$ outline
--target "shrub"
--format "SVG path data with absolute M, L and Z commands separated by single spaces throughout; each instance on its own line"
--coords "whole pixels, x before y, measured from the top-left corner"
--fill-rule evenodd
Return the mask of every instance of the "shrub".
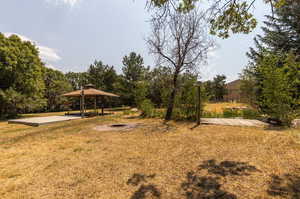
M 208 111 L 203 111 L 202 116 L 204 118 L 220 118 L 224 116 L 220 113 L 214 112 L 216 111 L 212 112 Z
M 228 118 L 241 117 L 242 115 L 240 111 L 237 109 L 228 108 L 224 109 L 223 113 L 223 117 L 226 118 Z
M 153 103 L 150 101 L 152 100 L 146 99 L 144 100 L 143 100 L 139 106 L 142 113 L 141 116 L 144 117 L 154 117 L 155 115 L 155 109 Z
M 252 109 L 243 109 L 242 111 L 242 115 L 244 119 L 258 119 L 260 117 L 260 113 L 256 110 Z

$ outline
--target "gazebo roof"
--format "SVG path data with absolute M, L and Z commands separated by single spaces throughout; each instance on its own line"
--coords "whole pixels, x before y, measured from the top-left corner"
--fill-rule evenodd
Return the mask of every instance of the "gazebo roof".
M 118 95 L 111 93 L 99 90 L 92 88 L 86 88 L 88 89 L 83 89 L 84 95 L 85 96 L 106 96 L 115 97 L 119 97 Z M 62 95 L 62 96 L 71 97 L 80 97 L 81 95 L 82 90 L 75 90 L 77 91 L 73 91 Z

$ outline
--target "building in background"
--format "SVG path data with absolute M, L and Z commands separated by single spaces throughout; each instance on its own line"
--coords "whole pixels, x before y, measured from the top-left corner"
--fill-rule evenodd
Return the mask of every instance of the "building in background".
M 241 89 L 240 91 L 241 84 L 241 80 L 239 79 L 237 80 L 235 80 L 226 84 L 227 93 L 224 97 L 224 100 L 229 102 L 230 101 L 241 102 L 242 98 L 241 100 Z

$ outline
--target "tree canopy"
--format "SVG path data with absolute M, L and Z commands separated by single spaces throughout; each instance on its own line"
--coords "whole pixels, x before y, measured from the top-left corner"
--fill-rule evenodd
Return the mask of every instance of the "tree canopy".
M 211 27 L 211 33 L 223 38 L 229 37 L 230 33 L 248 33 L 252 31 L 257 25 L 257 21 L 252 12 L 255 1 L 261 1 L 264 3 L 269 4 L 272 10 L 285 4 L 287 0 L 221 0 L 213 1 L 205 0 L 207 1 L 193 0 L 148 0 L 150 7 L 159 8 L 162 17 L 166 13 L 171 9 L 178 10 L 185 13 L 190 11 L 199 5 L 201 7 L 208 7 L 207 12 L 209 16 Z

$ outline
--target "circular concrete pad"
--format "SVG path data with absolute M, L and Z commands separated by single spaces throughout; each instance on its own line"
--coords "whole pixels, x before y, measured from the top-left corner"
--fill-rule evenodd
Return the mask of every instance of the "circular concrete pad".
M 101 131 L 123 131 L 132 129 L 136 128 L 142 124 L 139 123 L 118 123 L 114 124 L 102 125 L 94 127 L 94 130 Z

